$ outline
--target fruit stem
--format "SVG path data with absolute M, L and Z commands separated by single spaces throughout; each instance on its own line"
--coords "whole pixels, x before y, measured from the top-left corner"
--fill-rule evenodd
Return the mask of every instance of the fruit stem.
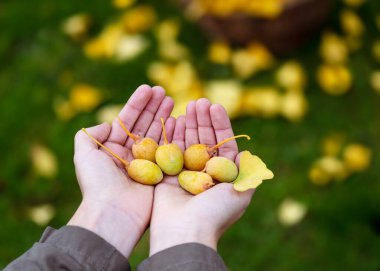
M 101 147 L 103 148 L 113 156 L 117 159 L 126 167 L 130 166 L 129 165 L 128 161 L 127 161 L 123 159 L 111 150 L 110 149 L 106 147 L 101 143 L 93 137 L 87 132 L 85 128 L 82 128 L 82 131 L 88 136 Z
M 245 137 L 246 138 L 249 140 L 252 139 L 247 135 L 240 135 L 232 137 L 231 137 L 224 140 L 219 143 L 211 148 L 212 151 L 214 151 L 220 147 L 224 144 L 234 139 L 239 138 Z
M 125 126 L 121 120 L 119 116 L 118 119 L 119 123 L 122 128 L 130 138 L 136 142 L 139 138 L 139 137 L 131 133 Z
M 166 131 L 164 123 L 164 119 L 162 117 L 160 118 L 162 125 L 164 139 L 164 143 L 165 145 L 168 144 L 167 136 L 166 135 Z

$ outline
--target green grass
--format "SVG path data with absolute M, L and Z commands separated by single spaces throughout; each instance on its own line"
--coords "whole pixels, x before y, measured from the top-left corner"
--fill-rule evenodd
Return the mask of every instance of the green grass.
M 370 55 L 371 41 L 380 37 L 380 33 L 374 26 L 374 16 L 380 13 L 379 1 L 369 0 L 367 4 L 359 11 L 367 26 L 362 49 L 351 56 L 349 65 L 354 77 L 354 87 L 348 94 L 341 97 L 328 96 L 321 91 L 314 79 L 315 70 L 320 61 L 317 52 L 319 39 L 317 34 L 316 39 L 290 57 L 300 60 L 307 70 L 309 81 L 306 93 L 310 108 L 308 114 L 302 122 L 294 124 L 282 119 L 267 119 L 243 117 L 233 121 L 234 132 L 239 133 L 254 134 L 252 146 L 241 141 L 241 147 L 252 150 L 264 159 L 276 175 L 275 180 L 265 183 L 255 195 L 244 217 L 225 234 L 219 244 L 220 253 L 231 270 L 344 270 L 380 270 L 380 176 L 378 171 L 380 142 L 380 96 L 375 94 L 368 82 L 370 72 L 380 67 Z M 92 30 L 95 34 L 113 17 L 119 13 L 106 1 L 18 1 L 2 0 L 0 4 L 0 145 L 0 268 L 32 246 L 39 239 L 43 229 L 29 220 L 25 212 L 29 206 L 48 202 L 55 206 L 57 213 L 50 225 L 58 228 L 66 223 L 80 202 L 80 192 L 76 181 L 72 162 L 74 133 L 82 127 L 92 126 L 96 123 L 94 113 L 81 114 L 68 122 L 58 121 L 52 107 L 54 97 L 68 94 L 68 86 L 58 83 L 62 73 L 71 73 L 73 82 L 87 82 L 104 90 L 105 103 L 124 103 L 138 85 L 148 82 L 146 71 L 147 64 L 158 57 L 155 50 L 149 50 L 137 59 L 127 63 L 117 64 L 112 62 L 89 60 L 84 56 L 80 47 L 62 34 L 60 27 L 63 20 L 74 13 L 86 11 L 93 17 L 94 24 Z M 309 182 L 307 177 L 309 166 L 319 157 L 321 140 L 332 131 L 344 133 L 348 141 L 359 141 L 372 148 L 374 155 L 371 168 L 366 172 L 352 176 L 343 183 L 335 183 L 323 188 L 316 187 Z M 197 58 L 192 59 L 204 78 L 225 76 L 226 71 L 211 69 L 203 58 L 207 42 L 201 31 L 193 24 L 185 22 L 180 38 Z M 36 143 L 42 143 L 53 150 L 59 160 L 59 174 L 53 181 L 36 176 L 33 172 L 29 156 L 30 147 Z M 309 209 L 306 218 L 298 225 L 288 228 L 283 227 L 277 220 L 277 208 L 285 197 L 293 197 L 307 204 Z M 177 8 L 151 0 L 161 18 L 175 16 L 183 19 Z M 134 267 L 147 256 L 148 238 L 144 238 L 130 259 Z M 272 72 L 260 74 L 252 79 L 266 82 L 274 77 Z M 330 22 L 331 28 L 336 28 L 338 13 L 334 13 Z

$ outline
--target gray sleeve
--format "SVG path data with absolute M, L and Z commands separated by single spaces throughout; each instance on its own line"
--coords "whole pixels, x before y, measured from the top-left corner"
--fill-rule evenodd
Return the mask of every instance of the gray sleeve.
M 65 270 L 69 271 L 80 270 L 102 271 L 111 270 L 130 270 L 129 264 L 126 258 L 110 244 L 97 235 L 83 228 L 72 226 L 65 226 L 58 230 L 48 227 L 43 234 L 40 241 L 34 244 L 32 248 L 7 266 L 3 271 L 29 271 Z
M 225 271 L 227 268 L 222 259 L 216 251 L 204 245 L 196 243 L 188 243 L 169 248 L 155 254 L 141 263 L 137 268 L 138 271 L 173 271 L 177 270 L 186 271 Z

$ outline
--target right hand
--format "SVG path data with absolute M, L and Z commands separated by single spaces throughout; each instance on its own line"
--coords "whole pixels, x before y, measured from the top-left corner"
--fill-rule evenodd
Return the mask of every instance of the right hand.
M 240 218 L 249 204 L 254 191 L 239 192 L 235 191 L 231 183 L 221 183 L 196 196 L 191 195 L 179 186 L 177 176 L 166 176 L 163 182 L 157 185 L 154 192 L 154 199 L 150 230 L 150 255 L 173 246 L 192 242 L 201 243 L 216 250 L 218 241 L 224 231 Z M 170 141 L 179 145 L 182 150 L 194 144 L 202 143 L 211 146 L 225 139 L 233 136 L 230 120 L 224 108 L 217 104 L 212 105 L 207 99 L 201 99 L 196 102 L 188 103 L 186 119 L 183 115 L 175 121 L 166 122 L 166 129 Z M 218 150 L 219 156 L 223 156 L 238 163 L 239 158 L 237 145 L 235 140 L 227 143 Z

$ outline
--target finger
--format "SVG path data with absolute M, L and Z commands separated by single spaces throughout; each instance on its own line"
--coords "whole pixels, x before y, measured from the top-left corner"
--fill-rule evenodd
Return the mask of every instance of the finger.
M 125 125 L 127 129 L 132 130 L 137 120 L 150 100 L 153 94 L 152 89 L 147 85 L 141 85 L 132 95 L 124 107 L 119 114 L 120 118 Z M 123 129 L 120 126 L 118 119 L 115 119 L 112 124 L 112 129 L 108 141 L 116 143 L 122 145 L 124 145 L 127 139 L 127 136 Z
M 165 122 L 170 115 L 172 111 L 174 106 L 174 102 L 172 98 L 167 96 L 168 97 L 165 97 L 156 113 L 156 114 L 153 121 L 150 126 L 148 131 L 145 136 L 150 138 L 157 142 L 159 142 L 160 138 L 161 138 L 162 130 L 161 118 L 163 118 Z
M 99 148 L 98 144 L 91 139 L 88 135 L 86 135 L 84 131 L 80 130 L 75 136 L 75 154 L 83 153 L 87 153 L 92 150 L 95 149 L 99 149 Z M 111 126 L 106 123 L 105 123 L 89 128 L 85 129 L 90 135 L 101 143 L 102 143 L 107 140 L 111 130 Z
M 186 124 L 186 120 L 185 116 L 182 115 L 177 118 L 174 132 L 173 139 L 173 143 L 177 144 L 182 150 L 183 152 L 185 149 L 185 134 Z
M 242 152 L 238 153 L 238 154 L 235 159 L 235 163 L 239 168 L 240 166 L 240 160 Z
M 169 144 L 170 142 L 171 144 L 172 140 L 174 131 L 176 122 L 176 119 L 174 117 L 170 117 L 166 120 L 165 124 L 166 136 Z M 164 143 L 164 139 L 163 132 L 160 140 L 160 144 L 158 145 L 163 145 Z
M 196 103 L 196 110 L 198 129 L 198 134 L 199 142 L 208 146 L 212 146 L 216 145 L 215 132 L 213 127 L 212 124 L 210 113 L 211 102 L 207 99 L 205 98 L 201 98 L 203 99 L 199 99 Z
M 235 136 L 232 129 L 230 120 L 224 107 L 218 104 L 215 104 L 210 107 L 210 113 L 213 127 L 214 127 L 217 142 L 220 142 L 230 137 Z M 232 140 L 222 145 L 218 150 L 218 155 L 225 157 L 234 161 L 236 156 L 238 153 L 238 148 L 236 140 Z
M 196 103 L 195 101 L 191 101 L 187 106 L 186 111 L 186 122 L 185 139 L 186 149 L 190 146 L 195 144 L 199 144 L 198 132 L 198 128 L 196 110 Z
M 136 122 L 132 131 L 133 134 L 143 137 L 145 137 L 146 134 L 159 108 L 161 104 L 165 97 L 165 91 L 163 88 L 159 87 L 155 87 L 153 88 L 152 89 L 152 96 L 149 102 L 146 106 Z M 134 142 L 133 138 L 128 138 L 125 145 L 127 148 L 131 148 L 131 147 Z

